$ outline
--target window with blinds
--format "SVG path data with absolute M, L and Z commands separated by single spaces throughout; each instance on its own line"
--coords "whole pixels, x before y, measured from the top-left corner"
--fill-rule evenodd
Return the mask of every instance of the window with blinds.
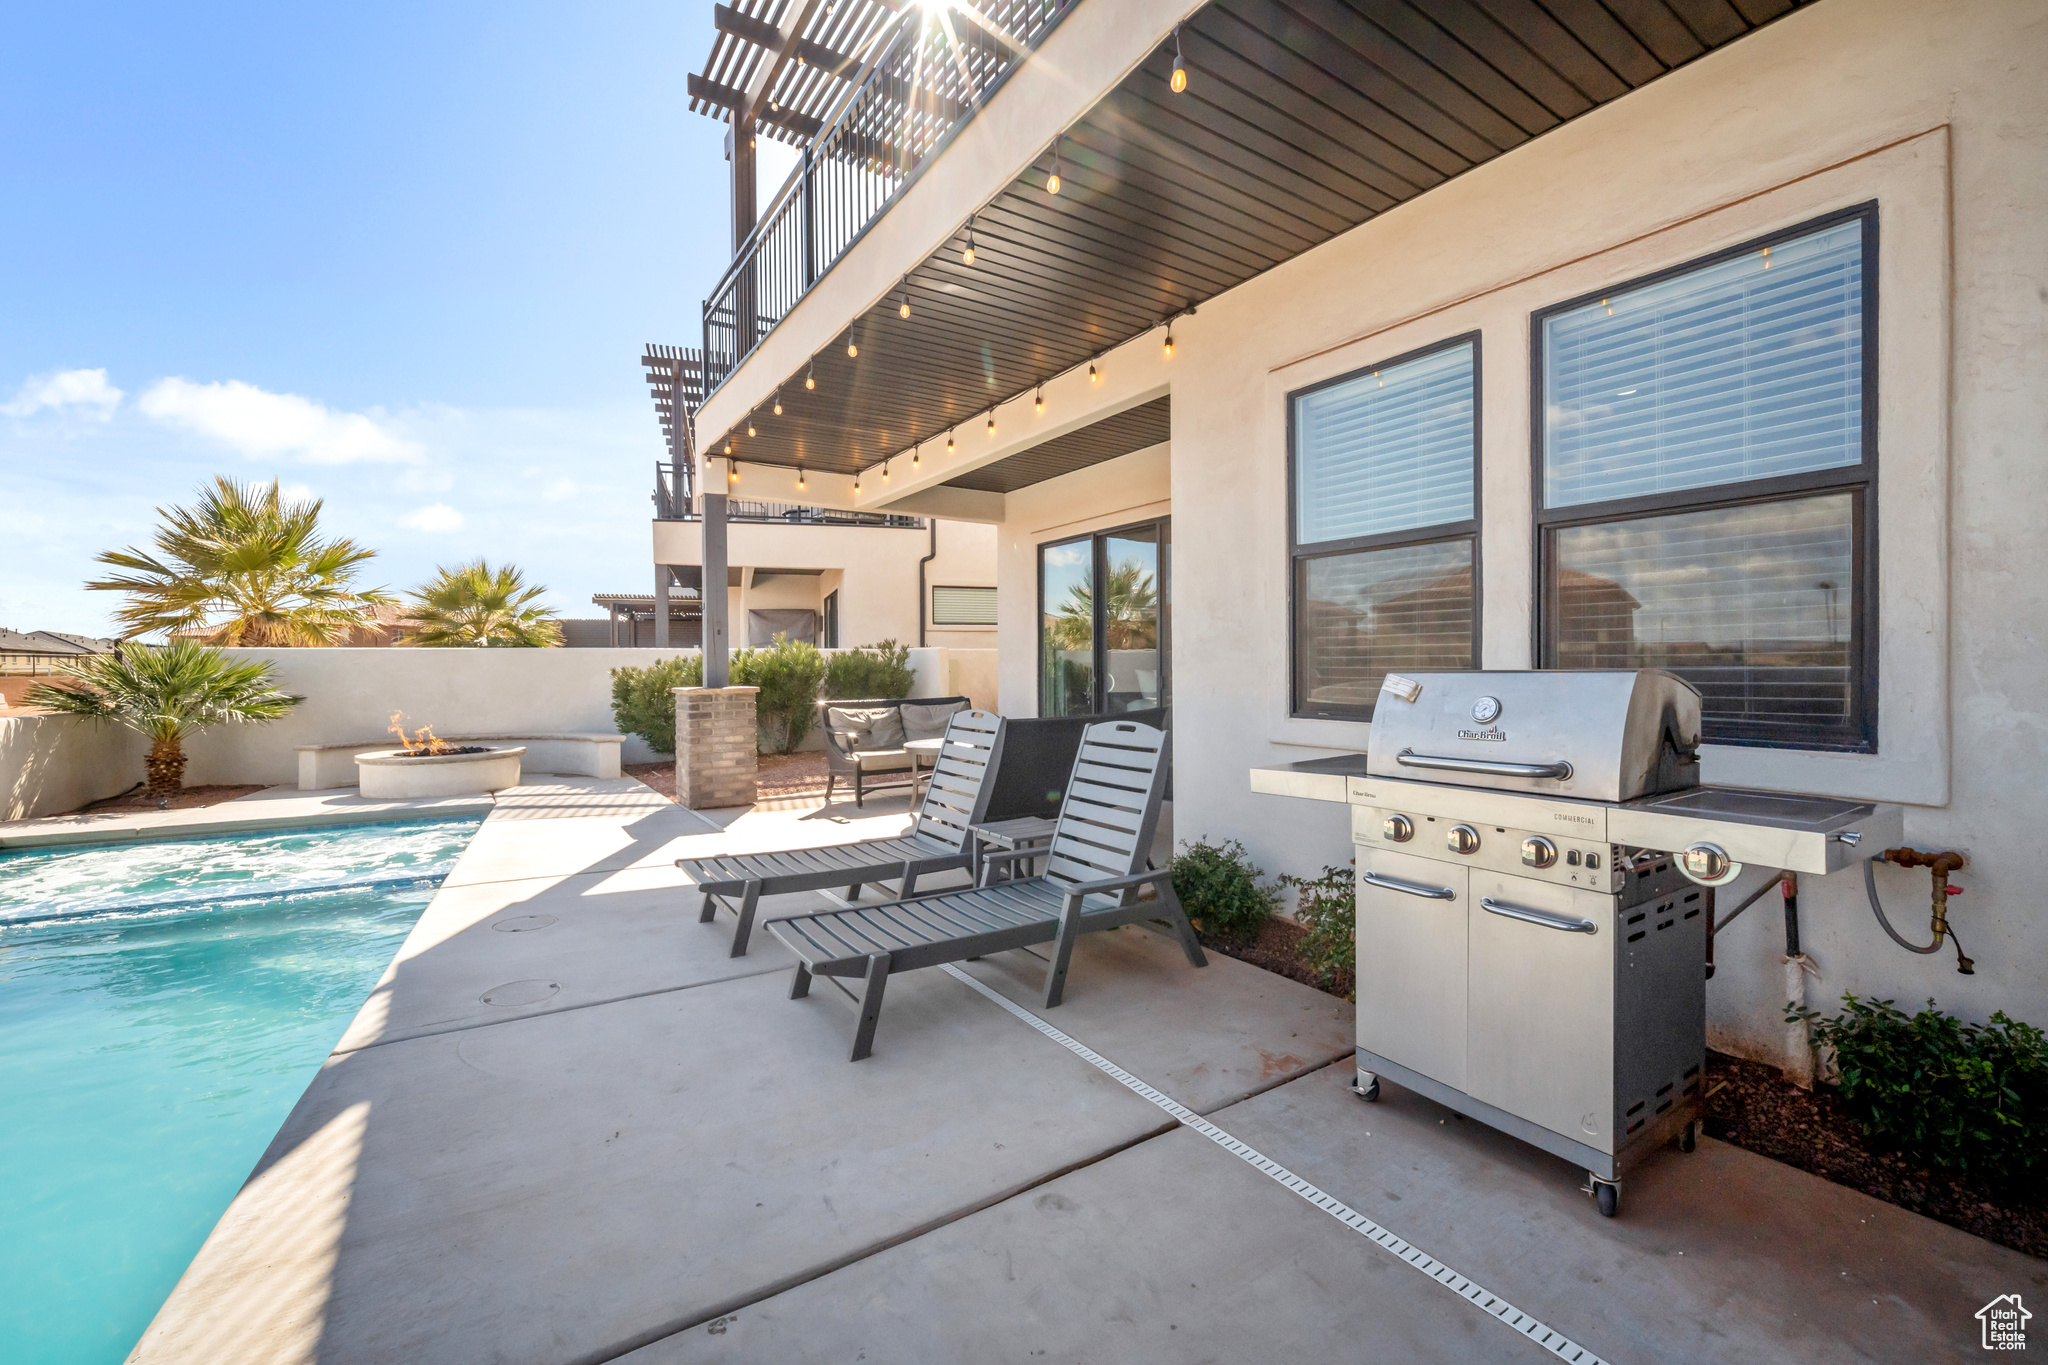
M 993 626 L 997 624 L 995 587 L 974 586 L 933 586 L 932 591 L 932 621 L 934 625 L 951 626 Z
M 1869 590 L 1875 493 L 1872 399 L 1866 369 L 1875 350 L 1875 206 L 1867 205 L 1654 278 L 1538 313 L 1533 332 L 1543 402 L 1537 415 L 1541 665 L 1562 668 L 1666 668 L 1702 692 L 1705 738 L 1724 743 L 1861 751 L 1875 748 L 1875 592 Z
M 1384 362 L 1290 396 L 1291 545 L 1294 559 L 1293 624 L 1294 714 L 1368 720 L 1383 677 L 1389 670 L 1473 668 L 1477 660 L 1477 428 L 1479 344 L 1471 335 Z

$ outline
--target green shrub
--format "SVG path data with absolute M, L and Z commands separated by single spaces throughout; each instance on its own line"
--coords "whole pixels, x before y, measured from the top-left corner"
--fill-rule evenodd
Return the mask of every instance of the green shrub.
M 646 667 L 629 666 L 612 669 L 612 707 L 617 728 L 623 733 L 638 735 L 659 753 L 675 752 L 675 711 L 671 688 L 702 686 L 703 668 L 701 655 L 691 655 L 658 662 Z
M 908 648 L 889 638 L 876 645 L 850 649 L 831 656 L 827 665 L 824 696 L 831 699 L 862 698 L 900 698 L 910 696 L 916 677 L 907 662 Z
M 1297 894 L 1295 918 L 1306 930 L 1300 948 L 1302 959 L 1318 973 L 1320 984 L 1327 988 L 1341 976 L 1355 974 L 1355 873 L 1352 866 L 1326 866 L 1320 876 L 1313 879 L 1282 875 L 1281 885 L 1293 888 Z
M 1243 845 L 1235 840 L 1213 845 L 1205 838 L 1183 845 L 1184 850 L 1171 864 L 1173 887 L 1189 917 L 1202 932 L 1221 939 L 1244 942 L 1253 939 L 1276 905 L 1277 895 L 1273 887 L 1259 883 L 1262 872 L 1250 863 Z
M 1814 1010 L 1788 1010 L 1787 1021 L 1809 1020 L 1816 1043 L 1832 1052 L 1841 1100 L 1872 1139 L 1929 1168 L 1967 1173 L 2006 1190 L 2037 1195 L 2048 1183 L 2048 1155 L 2040 1136 L 2048 1122 L 2048 1041 L 2040 1030 L 1995 1012 L 1989 1027 L 1965 1023 L 1934 1006 L 1909 1017 L 1887 1000 L 1869 1001 L 1845 993 L 1842 1013 L 1826 1018 Z
M 815 646 L 778 634 L 771 648 L 741 651 L 731 656 L 731 681 L 736 686 L 756 686 L 758 746 L 761 752 L 791 753 L 801 744 L 816 718 L 816 702 L 827 672 L 826 658 Z

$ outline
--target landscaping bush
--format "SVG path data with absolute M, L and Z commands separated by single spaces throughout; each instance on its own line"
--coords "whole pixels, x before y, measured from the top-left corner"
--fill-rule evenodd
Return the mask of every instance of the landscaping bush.
M 1189 917 L 1202 932 L 1221 939 L 1245 943 L 1254 938 L 1277 904 L 1275 888 L 1259 883 L 1263 872 L 1251 864 L 1241 843 L 1231 840 L 1217 846 L 1205 838 L 1183 845 L 1184 851 L 1173 859 L 1171 870 L 1173 887 Z
M 1338 978 L 1355 975 L 1355 874 L 1352 866 L 1326 866 L 1320 876 L 1312 879 L 1283 875 L 1280 882 L 1298 893 L 1294 917 L 1306 930 L 1298 952 L 1305 963 L 1318 974 L 1321 986 L 1328 989 Z
M 910 695 L 915 683 L 915 674 L 907 664 L 908 648 L 889 638 L 876 645 L 846 650 L 831 656 L 827 665 L 823 696 L 829 699 L 862 698 L 902 698 Z
M 800 745 L 816 719 L 819 690 L 827 675 L 826 658 L 815 646 L 778 634 L 771 648 L 741 651 L 731 656 L 731 679 L 734 686 L 756 686 L 758 746 L 761 752 L 791 753 Z
M 1807 1019 L 1817 1044 L 1831 1052 L 1841 1101 L 1872 1140 L 1932 1169 L 1963 1172 L 2013 1192 L 2039 1194 L 2048 1183 L 2048 1156 L 2040 1136 L 2048 1120 L 2048 1041 L 2040 1030 L 1995 1012 L 1989 1027 L 1965 1023 L 1934 1006 L 1909 1017 L 1887 1000 L 1863 1000 L 1845 993 L 1842 1013 L 1826 1018 L 1814 1010 L 1788 1010 L 1787 1020 Z
M 656 752 L 673 753 L 675 746 L 675 712 L 672 688 L 702 685 L 703 668 L 701 655 L 688 655 L 642 667 L 629 666 L 612 669 L 612 707 L 616 724 L 621 732 L 641 736 Z

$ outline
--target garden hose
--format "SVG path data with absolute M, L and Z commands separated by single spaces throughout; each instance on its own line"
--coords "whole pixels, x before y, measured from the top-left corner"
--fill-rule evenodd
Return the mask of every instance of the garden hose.
M 1911 850 L 1889 850 L 1866 859 L 1864 866 L 1864 881 L 1868 900 L 1875 916 L 1887 935 L 1902 949 L 1920 955 L 1930 955 L 1940 950 L 1946 937 L 1955 947 L 1959 974 L 1974 974 L 1974 963 L 1961 949 L 1959 938 L 1947 922 L 1945 912 L 1947 866 L 1933 867 L 1933 859 L 1925 864 L 1933 868 L 1937 883 L 1936 908 L 1932 924 L 1932 941 L 1926 946 L 1912 944 L 1896 930 L 1883 911 L 1875 884 L 1874 867 L 1879 862 L 1900 860 L 1890 857 L 1893 852 L 1907 853 Z M 1960 855 L 1942 855 L 1955 857 L 1960 866 Z

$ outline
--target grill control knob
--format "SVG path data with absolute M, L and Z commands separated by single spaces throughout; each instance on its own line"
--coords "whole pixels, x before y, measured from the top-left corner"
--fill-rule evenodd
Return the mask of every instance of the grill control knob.
M 1721 886 L 1733 881 L 1742 872 L 1742 865 L 1732 860 L 1724 849 L 1712 843 L 1702 842 L 1691 845 L 1683 851 L 1679 858 L 1680 870 L 1690 880 L 1702 886 Z
M 1542 836 L 1529 836 L 1521 842 L 1521 861 L 1527 866 L 1538 869 L 1547 869 L 1558 862 L 1558 849 L 1552 841 Z
M 1409 818 L 1400 814 L 1394 814 L 1387 817 L 1383 824 L 1383 835 L 1388 841 L 1398 843 L 1410 841 L 1414 834 L 1414 826 Z
M 1477 851 L 1480 845 L 1480 836 L 1477 830 L 1468 825 L 1461 824 L 1449 829 L 1447 836 L 1447 845 L 1450 851 L 1463 855 L 1468 855 Z

